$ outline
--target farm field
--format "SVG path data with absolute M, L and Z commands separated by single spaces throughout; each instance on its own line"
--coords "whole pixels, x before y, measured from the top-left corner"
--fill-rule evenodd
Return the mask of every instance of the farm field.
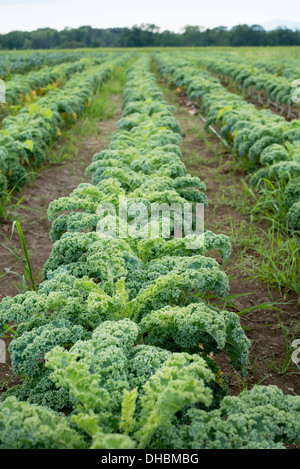
M 0 448 L 65 449 L 299 449 L 300 445 L 300 188 L 300 83 L 299 50 L 295 48 L 218 48 L 150 49 L 107 49 L 35 52 L 0 52 L 0 77 L 6 84 L 6 102 L 0 105 L 0 286 Z M 187 206 L 194 208 L 191 218 L 192 231 L 184 224 L 182 233 L 178 236 L 178 221 L 182 224 Z M 195 208 L 204 205 L 204 233 L 196 232 L 197 218 Z M 158 205 L 172 209 L 154 217 L 153 207 Z M 126 224 L 123 207 L 126 201 Z

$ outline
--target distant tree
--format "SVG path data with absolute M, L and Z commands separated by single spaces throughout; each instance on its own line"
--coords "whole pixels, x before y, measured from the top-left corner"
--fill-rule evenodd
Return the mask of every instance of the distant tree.
M 249 46 L 290 46 L 300 45 L 300 32 L 281 27 L 271 31 L 265 31 L 259 24 L 250 26 L 245 24 L 235 26 L 229 30 L 224 25 L 211 29 L 196 25 L 186 25 L 179 34 L 171 31 L 161 31 L 157 25 L 149 23 L 143 23 L 139 25 L 135 25 L 131 28 L 109 28 L 105 29 L 93 28 L 87 25 L 76 28 L 67 27 L 61 31 L 50 28 L 42 28 L 31 32 L 15 31 L 0 35 L 0 49 L 4 50 L 23 49 L 43 49 L 93 47 L 152 47 L 205 46 L 232 46 L 236 47 Z
M 249 46 L 251 43 L 251 35 L 252 31 L 250 27 L 248 25 L 244 24 L 242 25 L 238 25 L 234 27 L 230 30 L 230 45 L 235 46 Z

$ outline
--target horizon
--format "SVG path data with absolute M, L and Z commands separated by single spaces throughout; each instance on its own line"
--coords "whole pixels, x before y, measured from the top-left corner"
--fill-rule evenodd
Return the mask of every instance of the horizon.
M 179 31 L 169 30 L 164 29 L 157 25 L 153 25 L 157 28 L 155 32 L 163 33 L 161 32 L 168 31 L 175 34 L 180 34 L 184 32 L 184 28 L 188 27 L 199 27 L 201 32 L 214 29 L 221 28 L 225 28 L 229 31 L 237 26 L 247 25 L 248 27 L 259 26 L 263 28 L 263 30 L 267 32 L 282 28 L 285 29 L 289 29 L 295 31 L 300 31 L 300 21 L 298 26 L 290 27 L 284 24 L 280 25 L 276 25 L 273 27 L 265 28 L 262 24 L 256 23 L 253 24 L 249 23 L 242 23 L 236 24 L 232 26 L 226 26 L 221 24 L 213 27 L 206 27 L 201 25 L 195 24 L 188 24 L 181 27 Z M 18 29 L 12 30 L 6 33 L 0 33 L 0 35 L 4 35 L 15 32 L 30 33 L 40 30 L 51 30 L 61 32 L 65 30 L 74 30 L 86 27 L 90 27 L 93 29 L 107 30 L 120 29 L 124 29 L 126 28 L 131 29 L 134 27 L 141 29 L 151 23 L 143 23 L 138 25 L 126 26 L 120 26 L 100 27 L 92 26 L 88 24 L 83 24 L 77 27 L 73 27 L 67 26 L 61 29 L 49 26 L 42 27 L 31 30 L 22 29 Z M 270 23 L 274 23 L 271 20 Z

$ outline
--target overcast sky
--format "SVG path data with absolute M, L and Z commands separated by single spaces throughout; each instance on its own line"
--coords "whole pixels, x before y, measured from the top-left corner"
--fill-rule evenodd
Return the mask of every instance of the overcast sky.
M 162 30 L 167 29 L 175 31 L 188 24 L 208 27 L 223 26 L 231 26 L 242 23 L 251 24 L 263 24 L 273 20 L 283 20 L 300 21 L 300 0 L 253 0 L 246 2 L 238 0 L 105 0 L 0 0 L 0 34 L 14 30 L 24 30 L 29 31 L 44 27 L 52 27 L 60 30 L 66 27 L 78 27 L 84 25 L 90 25 L 98 28 L 131 26 L 143 23 L 153 23 L 160 26 Z

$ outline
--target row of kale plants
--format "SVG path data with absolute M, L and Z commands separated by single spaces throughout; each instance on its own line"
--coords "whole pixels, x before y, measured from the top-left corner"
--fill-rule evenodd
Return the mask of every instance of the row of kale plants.
M 260 104 L 269 106 L 273 104 L 290 118 L 292 116 L 299 116 L 299 92 L 293 84 L 298 77 L 295 71 L 294 78 L 268 73 L 268 70 L 255 67 L 253 60 L 249 61 L 249 58 L 233 57 L 229 54 L 222 54 L 222 55 L 211 53 L 207 54 L 199 54 L 199 63 L 215 74 L 221 79 L 226 82 L 231 81 L 239 86 L 242 92 L 245 91 L 247 95 L 260 103 Z
M 6 103 L 7 107 L 18 105 L 22 105 L 28 95 L 42 94 L 45 87 L 59 80 L 62 81 L 69 78 L 73 74 L 80 71 L 83 71 L 87 65 L 96 65 L 102 63 L 111 57 L 106 53 L 95 53 L 92 55 L 86 55 L 78 60 L 69 62 L 65 61 L 62 63 L 51 66 L 45 66 L 38 70 L 31 71 L 25 74 L 17 74 L 13 76 L 11 80 L 7 81 L 5 88 Z M 5 110 L 6 106 L 2 106 Z
M 46 51 L 40 52 L 35 51 L 31 52 L 24 51 L 20 52 L 9 52 L 0 52 L 0 79 L 9 80 L 13 78 L 17 74 L 25 74 L 33 70 L 38 70 L 43 67 L 51 66 L 72 61 L 77 61 L 87 56 L 87 52 L 79 51 L 60 51 L 50 52 Z
M 131 54 L 127 53 L 121 55 L 116 53 L 101 63 L 103 59 L 97 59 L 88 66 L 89 60 L 78 61 L 70 65 L 63 65 L 57 68 L 59 73 L 68 75 L 68 79 L 62 88 L 56 88 L 34 102 L 22 108 L 15 116 L 9 115 L 3 120 L 0 132 L 0 197 L 5 195 L 11 188 L 18 188 L 28 181 L 28 171 L 40 167 L 45 158 L 46 149 L 52 140 L 60 135 L 66 122 L 73 123 L 82 112 L 99 85 L 109 77 L 113 68 L 124 63 Z M 50 75 L 44 69 L 36 73 L 41 81 L 46 74 L 49 80 L 57 76 L 57 70 L 50 71 Z M 32 86 L 33 82 L 27 85 Z M 19 81 L 17 79 L 17 89 Z
M 299 61 L 293 54 L 282 49 L 281 51 L 272 51 L 272 53 L 267 53 L 262 55 L 252 54 L 246 56 L 242 55 L 239 55 L 239 59 L 246 63 L 250 64 L 256 68 L 267 71 L 267 72 L 276 76 L 282 76 L 288 78 L 292 80 L 299 78 L 300 74 L 300 70 Z
M 68 63 L 68 62 L 50 67 L 44 67 L 37 71 L 32 71 L 24 75 L 19 74 L 14 76 L 6 85 L 5 90 L 6 103 L 2 107 L 2 111 L 7 111 L 11 108 L 17 105 L 22 106 L 23 103 L 26 103 L 26 97 L 36 95 L 34 94 L 42 95 L 42 88 L 57 81 L 59 79 L 70 77 L 73 73 L 84 70 L 87 60 L 88 59 L 80 59 L 79 61 Z
M 279 207 L 281 217 L 293 230 L 300 229 L 300 122 L 297 118 L 288 123 L 283 117 L 273 114 L 269 109 L 259 110 L 252 104 L 247 102 L 240 96 L 226 90 L 222 85 L 217 77 L 213 77 L 209 72 L 201 70 L 197 65 L 199 62 L 197 54 L 183 57 L 178 54 L 157 53 L 156 58 L 161 75 L 170 81 L 174 81 L 176 85 L 185 89 L 189 99 L 200 102 L 200 108 L 207 118 L 206 123 L 207 128 L 212 124 L 217 126 L 223 138 L 230 143 L 237 158 L 251 174 L 251 183 L 262 190 L 266 187 L 275 186 L 279 197 L 282 201 Z
M 93 174 L 92 183 L 81 183 L 70 195 L 51 202 L 48 213 L 52 224 L 53 249 L 44 269 L 44 280 L 37 291 L 4 298 L 0 306 L 0 334 L 14 334 L 9 350 L 14 371 L 23 381 L 0 396 L 0 448 L 87 448 L 100 449 L 157 448 L 161 449 L 242 448 L 282 448 L 285 441 L 297 442 L 300 432 L 300 400 L 298 396 L 285 395 L 275 386 L 258 386 L 235 397 L 229 395 L 226 379 L 215 358 L 222 351 L 226 351 L 233 367 L 243 375 L 247 374 L 249 342 L 235 313 L 211 307 L 205 300 L 205 295 L 226 296 L 229 289 L 228 279 L 216 260 L 208 256 L 209 251 L 216 250 L 226 259 L 231 249 L 229 238 L 206 230 L 203 235 L 191 234 L 185 237 L 148 236 L 150 228 L 160 228 L 163 220 L 147 218 L 136 235 L 129 229 L 126 237 L 118 237 L 108 230 L 115 224 L 124 227 L 124 216 L 118 209 L 120 200 L 127 201 L 128 228 L 135 219 L 136 207 L 145 206 L 149 216 L 152 203 L 166 204 L 207 203 L 204 193 L 205 185 L 199 178 L 188 175 L 180 157 L 180 129 L 172 114 L 173 108 L 165 101 L 150 69 L 150 58 L 146 55 L 139 58 L 128 71 L 124 97 L 123 114 L 112 137 L 109 148 L 95 155 L 86 173 Z M 116 212 L 98 210 L 104 205 L 116 208 Z M 175 227 L 171 220 L 171 233 Z

